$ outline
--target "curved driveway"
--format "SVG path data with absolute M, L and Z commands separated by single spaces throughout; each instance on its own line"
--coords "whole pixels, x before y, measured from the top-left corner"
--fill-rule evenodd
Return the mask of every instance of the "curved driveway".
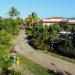
M 28 36 L 25 34 L 25 31 L 23 30 L 21 30 L 15 41 L 15 48 L 17 52 L 18 52 L 26 57 L 29 59 L 43 66 L 44 67 L 48 69 L 54 70 L 56 73 L 57 71 L 60 72 L 60 71 L 64 73 L 64 75 L 75 75 L 75 64 L 63 60 L 58 58 L 57 58 L 50 55 L 48 55 L 44 53 L 42 53 L 36 50 L 34 50 L 31 46 L 29 46 L 29 44 L 27 43 L 27 40 L 26 37 Z M 65 72 L 68 72 L 69 74 L 67 74 Z M 66 71 L 64 72 L 64 71 Z

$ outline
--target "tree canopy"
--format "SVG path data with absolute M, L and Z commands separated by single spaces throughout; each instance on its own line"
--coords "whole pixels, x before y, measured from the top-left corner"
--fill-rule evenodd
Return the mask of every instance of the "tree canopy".
M 20 13 L 15 7 L 10 7 L 12 8 L 8 11 L 8 15 L 11 16 L 9 17 L 13 19 L 19 15 L 20 15 Z

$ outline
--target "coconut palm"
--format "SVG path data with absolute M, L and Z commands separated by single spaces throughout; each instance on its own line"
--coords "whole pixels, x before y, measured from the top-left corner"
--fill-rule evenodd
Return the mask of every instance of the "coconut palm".
M 32 12 L 25 20 L 25 22 L 31 26 L 35 25 L 34 24 L 39 22 L 39 19 L 36 13 L 37 12 Z
M 12 8 L 8 11 L 8 15 L 9 15 L 11 19 L 13 19 L 19 15 L 20 15 L 20 11 L 19 13 L 18 10 L 14 7 L 10 7 Z

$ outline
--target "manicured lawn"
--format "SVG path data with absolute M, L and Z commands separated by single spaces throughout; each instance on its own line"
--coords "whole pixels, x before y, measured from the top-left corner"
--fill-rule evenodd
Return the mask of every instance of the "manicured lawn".
M 43 51 L 39 51 L 41 52 L 49 55 L 49 54 L 54 57 L 67 61 L 72 63 L 75 64 L 75 60 L 64 56 L 59 55 L 55 53 L 49 52 L 45 51 L 47 52 Z
M 18 55 L 19 58 L 20 56 L 20 62 L 21 60 L 20 65 L 21 63 L 24 69 L 25 70 L 23 71 L 28 70 L 34 74 L 32 75 L 57 75 L 52 73 L 53 72 L 50 72 L 46 69 L 40 65 L 35 63 L 32 61 L 21 55 Z

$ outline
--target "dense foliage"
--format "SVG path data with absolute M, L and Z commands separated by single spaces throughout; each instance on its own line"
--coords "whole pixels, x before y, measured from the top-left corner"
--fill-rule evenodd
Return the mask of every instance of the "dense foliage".
M 18 17 L 19 13 L 16 8 L 12 7 L 9 11 L 8 13 L 9 17 L 10 18 L 6 18 L 0 17 L 0 53 L 1 55 L 5 54 L 3 55 L 7 54 L 6 51 L 7 53 L 6 49 L 9 48 L 11 42 L 13 38 L 13 36 L 17 35 L 19 31 L 19 22 L 22 20 L 20 18 L 16 18 L 17 15 Z
M 43 26 L 40 22 L 38 26 L 38 24 L 34 24 L 34 28 L 33 26 L 32 28 L 28 26 L 27 25 L 26 30 L 28 34 L 29 44 L 31 45 L 38 50 L 50 51 L 56 53 L 66 56 L 71 58 L 75 58 L 75 42 L 74 44 L 75 38 L 75 32 L 74 34 L 75 30 L 75 26 L 73 25 L 66 24 L 62 23 L 56 23 L 48 27 L 47 25 L 45 26 Z
M 14 36 L 16 36 L 19 32 L 19 26 L 16 19 L 2 18 L 1 16 L 0 21 L 0 62 L 1 60 L 0 64 L 0 68 L 2 68 L 2 71 L 6 73 L 6 75 L 9 70 L 8 69 L 11 65 L 12 67 L 12 63 L 10 57 L 6 57 L 9 56 L 9 54 L 10 56 L 9 51 L 11 47 L 12 43 L 11 43 Z M 1 57 L 5 57 L 6 58 L 3 58 Z
M 25 20 L 26 25 L 32 27 L 34 27 L 35 22 L 37 24 L 38 24 L 40 20 L 38 17 L 37 13 L 35 12 L 33 12 L 30 14 L 29 15 Z
M 0 45 L 7 45 L 10 41 L 12 39 L 13 35 L 17 35 L 19 31 L 19 27 L 16 22 L 15 20 L 8 19 L 0 18 Z

